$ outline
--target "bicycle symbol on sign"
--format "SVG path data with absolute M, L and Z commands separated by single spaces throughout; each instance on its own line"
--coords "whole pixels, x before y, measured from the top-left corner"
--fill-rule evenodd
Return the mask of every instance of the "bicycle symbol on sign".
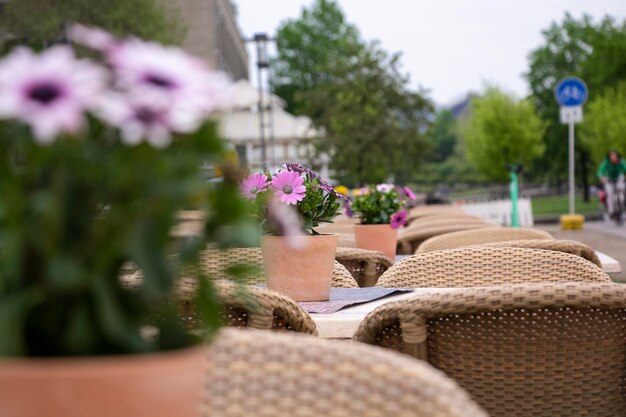
M 566 102 L 573 99 L 574 100 L 580 100 L 586 94 L 582 90 L 575 86 L 566 86 L 563 90 L 559 92 L 559 98 L 565 102 Z

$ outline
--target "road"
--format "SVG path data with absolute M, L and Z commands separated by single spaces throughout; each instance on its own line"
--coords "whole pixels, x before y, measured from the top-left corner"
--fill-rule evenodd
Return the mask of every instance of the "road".
M 598 251 L 601 251 L 619 261 L 622 271 L 620 274 L 611 274 L 611 277 L 617 282 L 622 282 L 626 283 L 626 226 L 622 227 L 618 227 L 611 223 L 605 223 L 597 221 L 585 222 L 583 230 L 562 230 L 559 225 L 540 225 L 534 226 L 552 234 L 555 238 L 560 239 L 576 240 L 586 244 Z

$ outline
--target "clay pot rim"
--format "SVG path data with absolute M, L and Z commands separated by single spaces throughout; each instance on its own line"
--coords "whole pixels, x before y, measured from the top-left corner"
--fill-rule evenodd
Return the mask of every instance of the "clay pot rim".
M 71 375 L 80 376 L 97 373 L 101 375 L 112 374 L 120 375 L 120 368 L 124 369 L 123 374 L 131 374 L 151 372 L 157 373 L 169 369 L 180 368 L 180 363 L 200 355 L 209 355 L 206 343 L 198 343 L 190 346 L 170 350 L 141 353 L 136 353 L 113 355 L 29 357 L 0 357 L 0 371 L 4 376 L 13 375 L 40 377 L 42 373 L 54 373 L 55 378 L 62 375 Z
M 309 235 L 307 234 L 297 236 L 299 237 L 327 237 L 338 236 L 338 234 L 336 233 L 327 233 L 323 234 L 319 234 L 313 235 L 314 234 Z M 266 235 L 262 235 L 261 237 L 262 239 L 269 238 L 285 238 L 286 236 Z

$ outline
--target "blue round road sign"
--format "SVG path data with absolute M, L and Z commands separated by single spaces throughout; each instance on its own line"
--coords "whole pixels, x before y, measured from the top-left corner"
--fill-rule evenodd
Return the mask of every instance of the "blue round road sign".
M 559 81 L 555 88 L 555 98 L 559 105 L 566 107 L 582 106 L 586 102 L 588 95 L 588 90 L 586 84 L 580 79 L 576 77 L 566 77 Z

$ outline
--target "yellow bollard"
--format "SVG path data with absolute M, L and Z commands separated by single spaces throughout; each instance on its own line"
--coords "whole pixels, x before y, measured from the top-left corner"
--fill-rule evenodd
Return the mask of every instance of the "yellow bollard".
M 583 227 L 585 219 L 583 215 L 577 214 L 567 214 L 560 217 L 560 221 L 562 229 L 567 230 L 581 230 Z

